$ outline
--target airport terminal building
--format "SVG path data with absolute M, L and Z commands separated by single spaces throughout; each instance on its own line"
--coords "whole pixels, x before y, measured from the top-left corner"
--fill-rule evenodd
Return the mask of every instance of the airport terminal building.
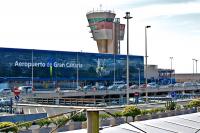
M 93 53 L 77 52 L 55 51 L 43 50 L 27 49 L 5 48 L 0 48 L 0 83 L 7 82 L 14 86 L 25 85 L 31 85 L 33 80 L 33 84 L 36 89 L 49 89 L 54 88 L 58 86 L 62 89 L 77 88 L 77 82 L 79 86 L 83 86 L 88 84 L 95 85 L 95 83 L 100 83 L 106 86 L 110 85 L 115 81 L 122 81 L 126 82 L 126 55 L 106 54 Z M 129 63 L 130 77 L 130 83 L 138 83 L 139 78 L 143 83 L 144 79 L 144 61 L 143 56 L 136 56 L 130 55 L 129 57 L 130 65 Z

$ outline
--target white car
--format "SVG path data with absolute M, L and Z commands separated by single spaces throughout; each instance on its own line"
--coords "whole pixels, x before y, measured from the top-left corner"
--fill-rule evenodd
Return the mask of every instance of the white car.
M 0 98 L 0 105 L 5 105 L 10 106 L 11 104 L 11 103 L 10 99 L 4 98 Z M 12 104 L 13 104 L 13 103 L 12 102 Z
M 21 86 L 17 88 L 19 89 L 21 93 L 27 93 L 25 94 L 30 93 L 32 92 L 32 86 Z
M 138 89 L 140 87 L 137 85 L 132 85 L 131 84 L 130 89 Z
M 2 93 L 0 94 L 7 95 L 11 94 L 12 90 L 9 88 L 5 88 L 1 90 L 0 92 Z
M 192 87 L 193 85 L 193 83 L 191 82 L 184 82 L 183 85 L 183 87 Z
M 149 83 L 148 85 L 147 83 L 147 88 L 152 88 L 156 89 L 160 87 L 155 83 Z
M 176 83 L 175 82 L 174 87 L 178 88 L 183 87 L 182 83 Z

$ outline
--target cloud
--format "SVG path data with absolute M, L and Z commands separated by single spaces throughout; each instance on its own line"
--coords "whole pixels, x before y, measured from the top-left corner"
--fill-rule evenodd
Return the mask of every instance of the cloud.
M 196 2 L 200 2 L 200 0 L 134 0 L 128 3 L 122 3 L 122 7 L 125 8 L 131 8 L 129 7 L 135 8 L 147 6 L 156 5 L 160 5 L 175 4 L 187 3 Z
M 196 3 L 194 2 L 192 3 L 183 3 L 179 4 L 165 5 L 152 5 L 139 8 L 132 9 L 132 10 L 134 13 L 136 18 L 140 20 L 143 19 L 149 19 L 157 17 L 166 16 L 164 17 L 169 17 L 174 15 L 178 15 L 191 14 L 200 13 L 200 3 Z

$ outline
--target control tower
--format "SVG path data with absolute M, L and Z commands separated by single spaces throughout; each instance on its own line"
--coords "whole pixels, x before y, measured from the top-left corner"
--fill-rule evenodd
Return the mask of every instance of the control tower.
M 97 43 L 99 53 L 105 53 L 120 54 L 120 40 L 123 40 L 124 38 L 124 32 L 125 26 L 124 24 L 120 24 L 120 22 L 119 18 L 115 18 L 115 14 L 116 15 L 114 12 L 110 11 L 96 10 L 98 11 L 91 11 L 86 14 L 89 25 L 92 35 L 92 37 Z

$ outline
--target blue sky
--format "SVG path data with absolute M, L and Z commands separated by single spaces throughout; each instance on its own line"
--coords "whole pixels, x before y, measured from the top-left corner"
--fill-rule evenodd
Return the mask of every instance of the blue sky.
M 192 73 L 192 57 L 200 60 L 199 45 L 200 41 L 199 37 L 200 31 L 200 0 L 94 0 L 75 0 L 71 1 L 63 0 L 9 0 L 4 1 L 0 0 L 0 47 L 13 47 L 17 48 L 40 49 L 71 51 L 98 52 L 96 42 L 91 39 L 91 35 L 89 32 L 88 23 L 86 17 L 86 13 L 91 10 L 98 10 L 101 4 L 103 10 L 114 10 L 118 17 L 121 18 L 121 23 L 127 23 L 123 18 L 126 11 L 130 12 L 133 19 L 130 20 L 130 54 L 137 55 L 144 55 L 144 29 L 145 25 L 151 25 L 152 27 L 147 31 L 148 35 L 148 64 L 157 64 L 161 68 L 170 68 L 170 61 L 169 57 L 174 56 L 173 67 L 177 73 Z M 122 54 L 126 54 L 126 33 L 125 35 L 125 40 L 121 42 Z M 200 62 L 197 69 L 200 73 Z

